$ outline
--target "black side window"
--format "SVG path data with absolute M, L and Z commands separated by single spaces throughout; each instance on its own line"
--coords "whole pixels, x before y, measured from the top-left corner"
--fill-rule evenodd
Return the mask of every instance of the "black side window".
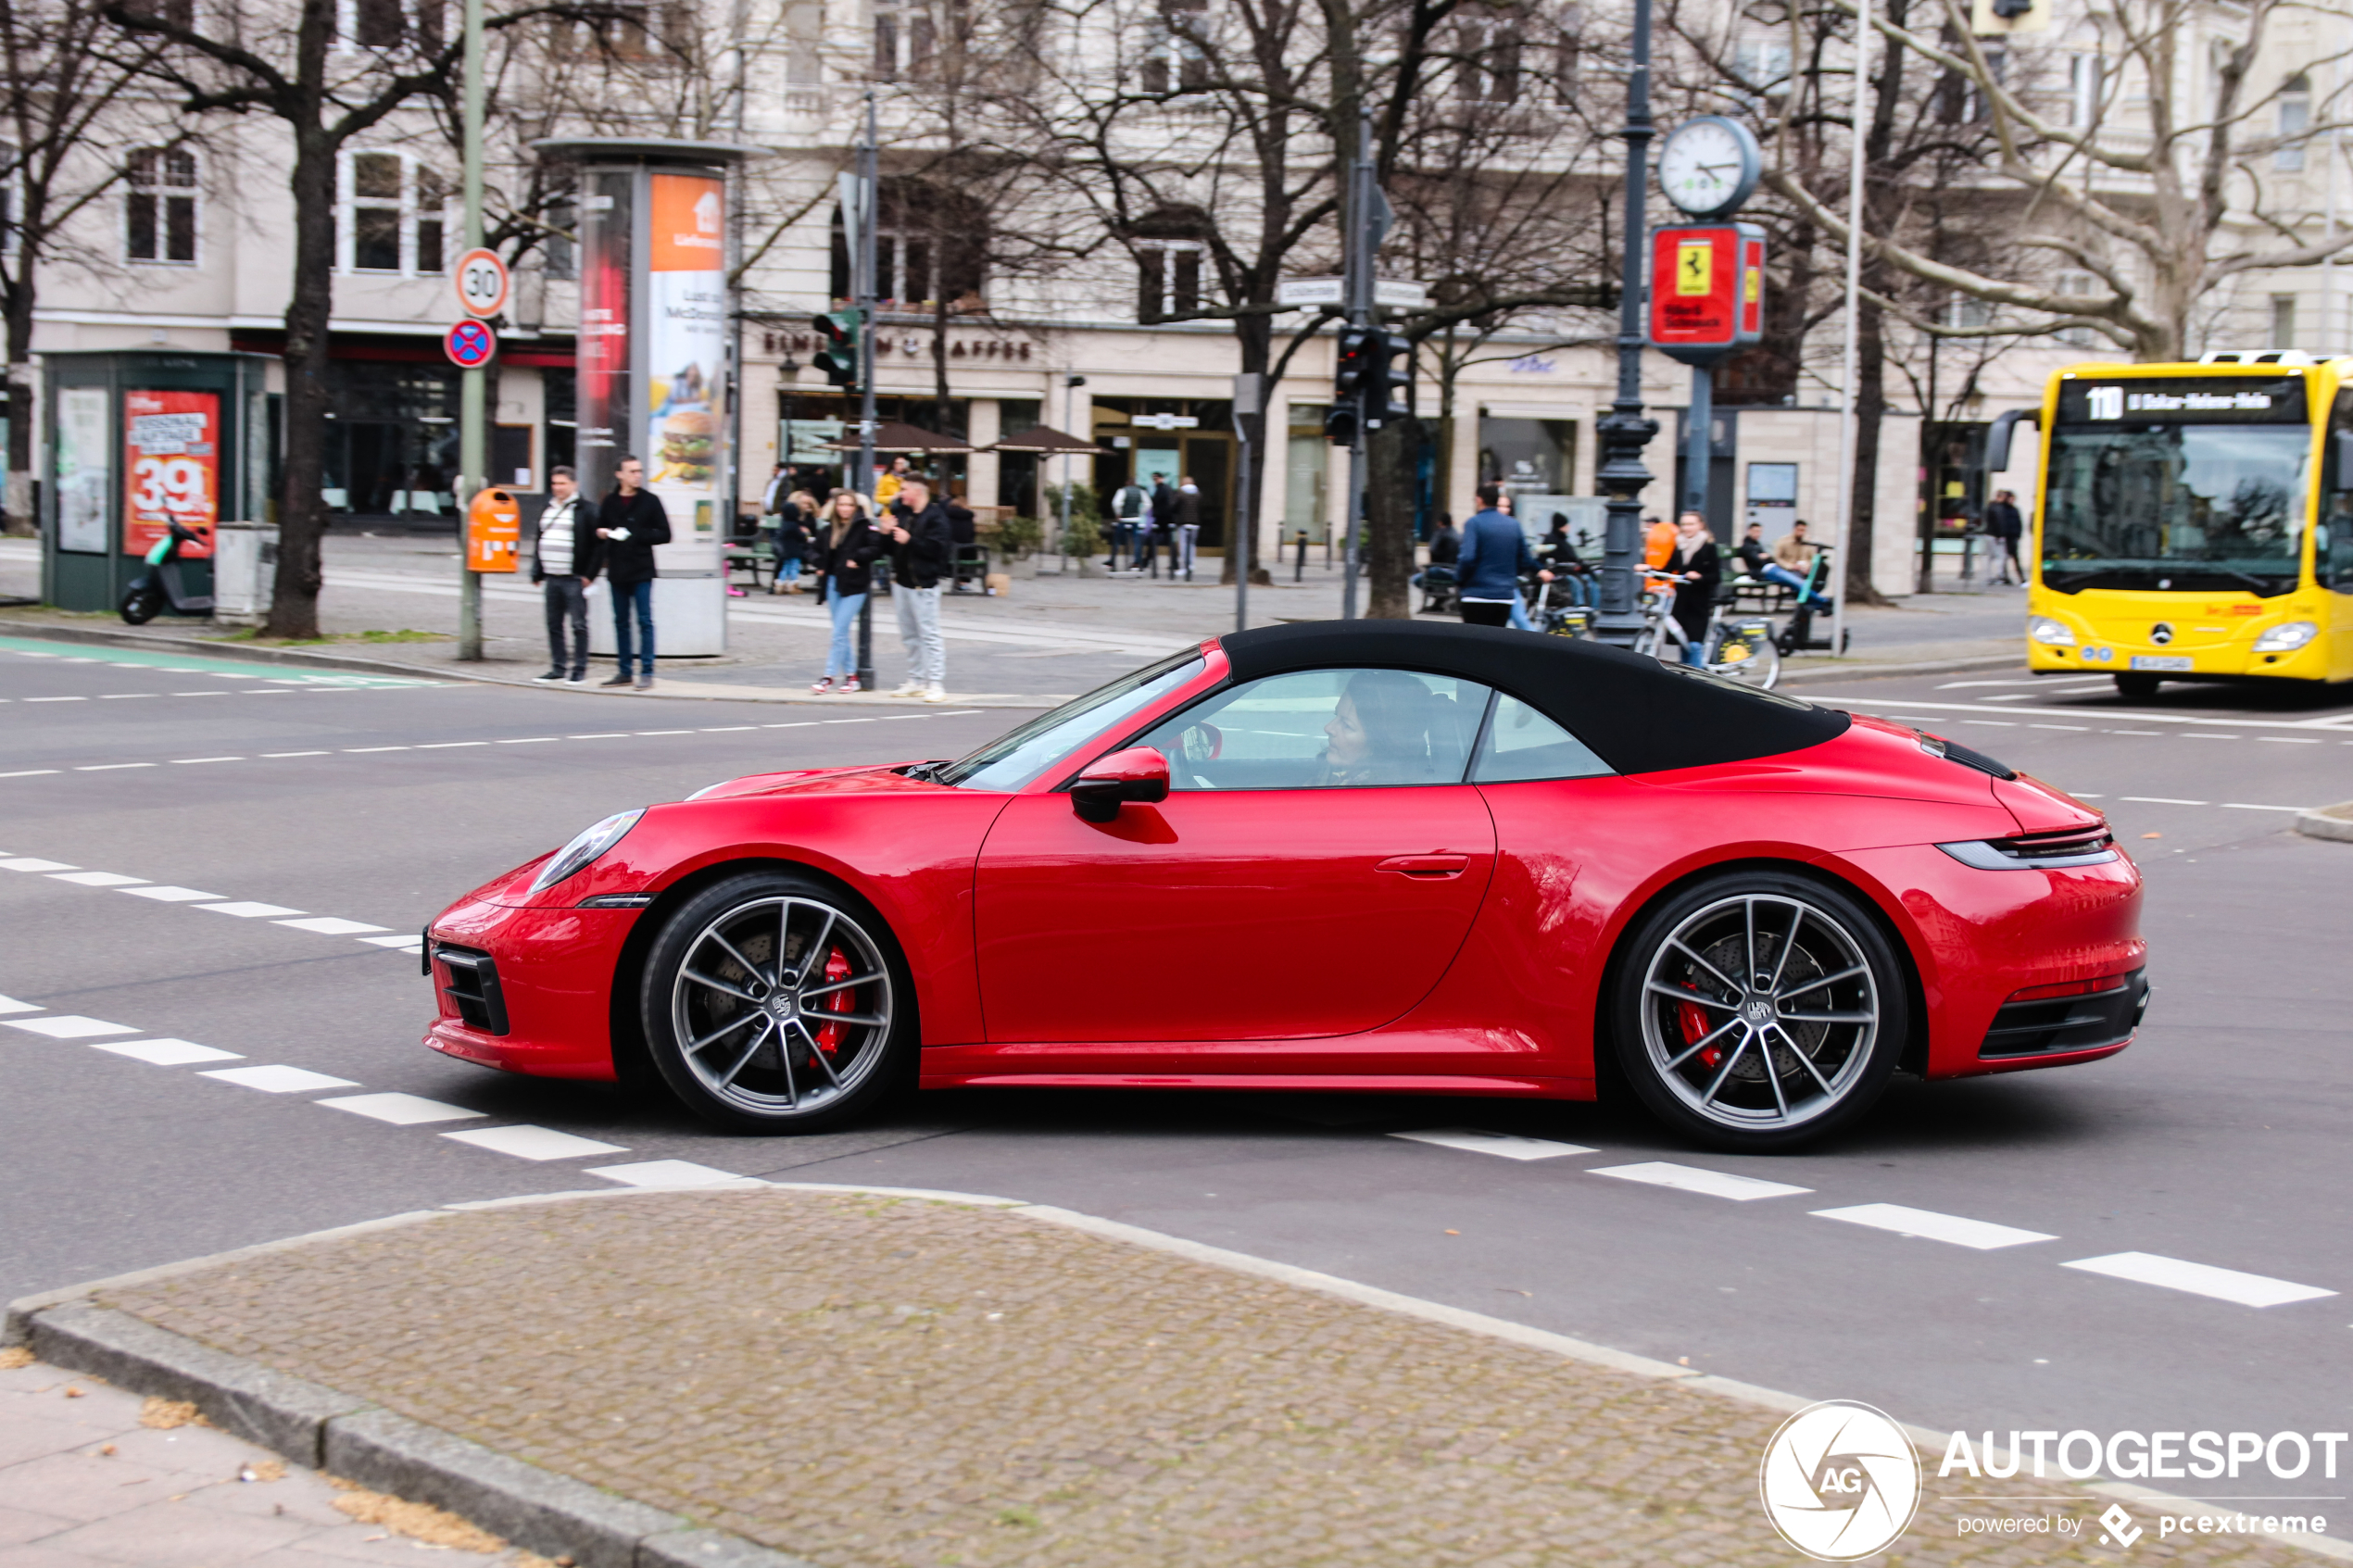
M 2323 454 L 2323 495 L 2321 520 L 2314 542 L 2316 577 L 2322 584 L 2339 592 L 2353 593 L 2353 387 L 2339 392 L 2330 420 L 2326 449 Z

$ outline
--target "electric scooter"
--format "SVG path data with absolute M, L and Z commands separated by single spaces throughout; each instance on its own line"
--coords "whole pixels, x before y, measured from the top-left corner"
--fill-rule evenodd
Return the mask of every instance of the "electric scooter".
M 148 569 L 127 586 L 119 608 L 122 618 L 130 625 L 143 625 L 166 609 L 179 615 L 209 617 L 214 611 L 214 596 L 191 595 L 183 589 L 179 560 L 182 545 L 201 543 L 209 530 L 192 530 L 174 521 L 166 534 L 144 557 Z

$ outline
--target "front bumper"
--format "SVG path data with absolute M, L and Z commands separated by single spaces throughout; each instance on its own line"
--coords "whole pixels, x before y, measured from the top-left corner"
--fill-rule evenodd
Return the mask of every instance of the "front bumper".
M 2000 1008 L 1979 1049 L 1980 1060 L 1999 1066 L 2037 1065 L 2058 1056 L 2077 1060 L 2123 1047 L 2136 1032 L 2148 1002 L 2149 988 L 2145 971 L 2135 970 L 2108 989 L 2075 996 L 2009 1000 Z
M 423 1038 L 429 1047 L 473 1063 L 538 1076 L 605 1081 L 615 1080 L 611 1014 L 615 974 L 639 910 L 570 908 L 524 908 L 469 899 L 443 912 L 427 929 L 427 951 L 440 1011 Z M 467 974 L 463 958 L 455 967 L 436 951 L 444 945 L 489 957 L 499 1005 L 497 1017 L 470 999 L 480 988 L 480 973 Z M 503 1034 L 490 1026 L 504 1022 Z

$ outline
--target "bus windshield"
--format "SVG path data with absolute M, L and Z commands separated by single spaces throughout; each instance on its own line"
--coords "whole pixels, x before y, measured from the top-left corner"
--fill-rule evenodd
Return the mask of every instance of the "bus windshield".
M 2296 588 L 2309 493 L 2310 426 L 2302 423 L 2230 424 L 2134 420 L 2128 417 L 2108 423 L 2061 423 L 2053 431 L 2046 478 L 2041 555 L 2043 585 L 2066 594 L 2092 588 L 2214 591 L 2241 589 L 2270 597 Z

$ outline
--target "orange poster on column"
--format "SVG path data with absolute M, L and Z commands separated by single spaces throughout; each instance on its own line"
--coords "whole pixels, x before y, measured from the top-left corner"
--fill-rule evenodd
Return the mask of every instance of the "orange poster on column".
M 213 525 L 218 521 L 220 413 L 218 395 L 200 392 L 132 390 L 124 392 L 124 554 L 142 555 L 166 535 L 172 521 L 199 533 L 195 543 L 182 547 L 182 558 L 204 558 L 213 554 Z

